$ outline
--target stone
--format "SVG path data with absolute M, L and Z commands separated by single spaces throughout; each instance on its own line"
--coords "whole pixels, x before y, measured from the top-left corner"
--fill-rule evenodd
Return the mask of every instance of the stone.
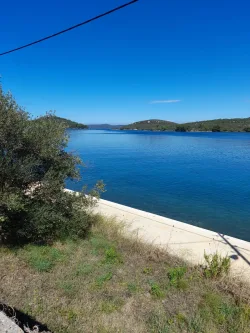
M 23 330 L 12 320 L 8 317 L 2 312 L 0 310 L 0 332 L 3 333 L 23 333 Z

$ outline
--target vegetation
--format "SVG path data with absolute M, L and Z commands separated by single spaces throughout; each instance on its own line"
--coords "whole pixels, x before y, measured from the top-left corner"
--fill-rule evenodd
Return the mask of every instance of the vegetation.
M 78 195 L 73 195 L 63 191 L 65 180 L 69 178 L 73 180 L 79 179 L 79 173 L 77 167 L 81 162 L 77 157 L 65 151 L 67 145 L 68 137 L 65 131 L 65 124 L 57 119 L 54 115 L 49 113 L 44 117 L 31 122 L 29 115 L 20 108 L 10 94 L 5 94 L 0 87 L 0 241 L 15 244 L 28 241 L 43 242 L 48 242 L 61 237 L 83 237 L 92 222 L 85 209 L 93 203 L 92 196 L 88 198 L 82 193 Z
M 187 128 L 186 127 L 181 125 L 177 125 L 175 131 L 178 132 L 186 132 L 187 130 Z
M 250 118 L 234 118 L 232 119 L 220 119 L 203 121 L 190 123 L 186 123 L 185 126 L 187 126 L 193 131 L 208 131 L 235 132 L 241 132 L 245 131 L 245 128 L 250 126 Z
M 64 191 L 65 180 L 69 178 L 76 181 L 79 177 L 78 166 L 81 162 L 77 157 L 65 151 L 67 144 L 66 124 L 60 121 L 51 113 L 32 121 L 27 113 L 18 106 L 11 94 L 5 94 L 0 87 L 0 238 L 3 244 L 0 248 L 0 267 L 1 277 L 0 292 L 1 298 L 0 309 L 7 305 L 18 310 L 44 324 L 54 333 L 108 332 L 197 333 L 250 333 L 250 295 L 249 288 L 239 281 L 231 280 L 229 275 L 230 259 L 221 257 L 217 254 L 211 256 L 205 255 L 206 266 L 202 267 L 194 267 L 158 248 L 141 242 L 115 221 L 91 214 L 88 208 L 94 205 L 94 199 L 104 187 L 99 183 L 87 197 L 84 192 L 77 195 Z
M 55 114 L 50 113 L 50 117 L 53 117 L 56 124 L 57 122 L 59 126 L 62 125 L 66 128 L 73 129 L 87 129 L 88 127 L 89 126 L 73 121 L 53 115 Z M 48 117 L 46 115 L 45 117 L 41 117 L 35 120 L 35 121 L 43 119 L 48 119 Z
M 250 118 L 235 118 L 231 119 L 221 119 L 202 121 L 193 122 L 181 124 L 160 120 L 147 120 L 138 122 L 125 126 L 120 129 L 125 130 L 131 130 L 135 129 L 140 130 L 145 130 L 174 131 L 174 130 L 178 132 L 193 131 L 197 132 L 201 131 L 214 132 L 250 132 Z
M 218 125 L 216 125 L 212 127 L 212 132 L 220 132 L 221 131 L 221 127 Z
M 207 255 L 205 252 L 204 257 L 206 262 L 206 266 L 204 270 L 204 273 L 207 278 L 216 278 L 223 275 L 228 273 L 230 268 L 230 258 L 226 257 L 222 257 L 217 253 L 213 255 Z
M 16 249 L 0 248 L 0 264 L 1 280 L 0 289 L 1 299 L 7 304 L 20 310 L 44 324 L 54 333 L 78 333 L 87 332 L 160 333 L 164 332 L 179 333 L 250 333 L 250 295 L 249 288 L 227 275 L 228 271 L 220 268 L 225 266 L 222 259 L 210 257 L 204 267 L 193 267 L 154 246 L 141 243 L 137 237 L 126 233 L 121 224 L 95 216 L 95 223 L 90 231 L 87 239 L 57 241 L 52 245 L 41 246 L 31 245 Z
M 152 130 L 157 131 L 155 130 L 162 131 L 175 130 L 176 126 L 176 123 L 171 122 L 163 120 L 151 119 L 149 120 L 147 120 L 136 122 L 132 124 L 121 127 L 121 130 Z

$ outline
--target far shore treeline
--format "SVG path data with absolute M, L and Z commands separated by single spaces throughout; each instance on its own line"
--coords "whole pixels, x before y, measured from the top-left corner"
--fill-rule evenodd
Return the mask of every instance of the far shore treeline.
M 59 124 L 63 124 L 66 128 L 71 129 L 105 129 L 128 130 L 137 130 L 160 131 L 165 131 L 188 132 L 246 132 L 250 133 L 250 118 L 243 118 L 221 119 L 210 120 L 200 121 L 185 123 L 181 124 L 169 121 L 156 119 L 152 119 L 135 122 L 128 125 L 115 125 L 105 124 L 87 125 L 53 115 L 54 120 Z M 35 121 L 41 118 L 38 118 L 33 121 Z
M 250 117 L 248 118 L 219 119 L 202 121 L 192 122 L 180 124 L 173 122 L 163 120 L 153 119 L 136 122 L 122 127 L 121 126 L 121 130 L 141 130 L 162 131 L 193 132 L 250 132 Z

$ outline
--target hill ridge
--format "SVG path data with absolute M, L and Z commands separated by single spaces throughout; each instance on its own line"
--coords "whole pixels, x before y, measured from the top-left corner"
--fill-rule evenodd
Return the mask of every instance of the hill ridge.
M 121 130 L 141 130 L 164 131 L 179 131 L 183 132 L 190 131 L 195 131 L 199 132 L 203 131 L 212 132 L 221 132 L 219 131 L 228 132 L 250 132 L 250 117 L 246 118 L 221 118 L 210 120 L 206 120 L 198 121 L 183 123 L 178 123 L 165 120 L 155 119 L 151 119 L 139 121 L 133 123 L 122 127 Z

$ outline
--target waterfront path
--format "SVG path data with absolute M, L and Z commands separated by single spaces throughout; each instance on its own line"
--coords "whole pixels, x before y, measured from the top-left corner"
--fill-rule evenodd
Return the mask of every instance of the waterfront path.
M 109 217 L 115 217 L 118 221 L 122 221 L 127 226 L 128 230 L 138 234 L 139 238 L 145 241 L 167 249 L 172 254 L 179 256 L 193 264 L 200 264 L 204 263 L 204 252 L 211 254 L 218 252 L 223 256 L 231 256 L 232 268 L 233 273 L 249 279 L 250 277 L 250 242 L 248 242 L 194 226 L 150 213 L 101 199 L 95 209 L 95 211 Z

